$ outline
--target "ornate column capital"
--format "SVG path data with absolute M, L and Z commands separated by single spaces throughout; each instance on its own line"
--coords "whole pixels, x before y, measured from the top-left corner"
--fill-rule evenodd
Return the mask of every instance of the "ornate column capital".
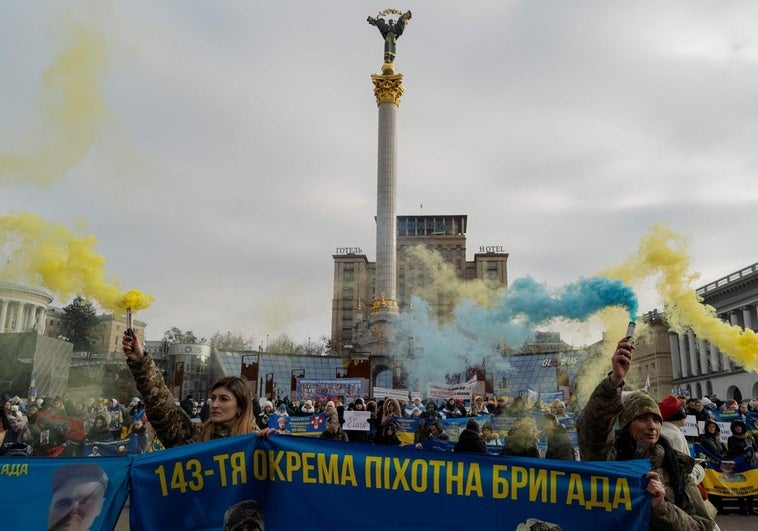
M 397 301 L 393 299 L 385 298 L 383 293 L 381 299 L 377 299 L 373 302 L 373 306 L 371 312 L 371 316 L 376 316 L 382 314 L 395 315 L 399 315 L 399 309 Z
M 399 106 L 401 96 L 403 95 L 404 89 L 402 85 L 403 74 L 385 75 L 372 74 L 371 76 L 374 87 L 374 92 L 378 106 L 384 103 L 390 103 Z

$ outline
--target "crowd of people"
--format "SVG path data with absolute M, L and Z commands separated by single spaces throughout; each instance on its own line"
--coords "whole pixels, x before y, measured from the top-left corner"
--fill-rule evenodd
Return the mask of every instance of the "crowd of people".
M 70 456 L 81 455 L 81 443 L 85 441 L 107 442 L 121 440 L 134 433 L 138 438 L 141 448 L 146 448 L 147 427 L 142 399 L 136 397 L 127 405 L 121 404 L 117 398 L 87 397 L 73 398 L 67 395 L 24 399 L 2 393 L 0 399 L 2 426 L 0 433 L 0 455 L 57 456 Z
M 690 445 L 680 429 L 688 416 L 693 416 L 705 426 L 696 441 L 712 455 L 727 462 L 735 458 L 755 460 L 758 442 L 751 432 L 758 429 L 758 399 L 720 401 L 716 395 L 699 399 L 670 395 L 658 403 L 644 392 L 622 393 L 624 378 L 631 363 L 632 346 L 626 339 L 621 340 L 612 358 L 612 371 L 598 386 L 581 412 L 558 399 L 530 404 L 524 397 L 498 398 L 476 396 L 467 404 L 453 397 L 440 402 L 415 396 L 404 402 L 391 397 L 380 400 L 357 398 L 345 404 L 340 397 L 291 402 L 286 398 L 274 402 L 253 397 L 246 382 L 240 377 L 225 377 L 216 382 L 205 400 L 197 403 L 190 394 L 177 404 L 151 357 L 132 335 L 124 334 L 123 349 L 140 395 L 126 405 L 113 398 L 90 397 L 74 400 L 67 396 L 26 400 L 1 394 L 0 455 L 77 455 L 65 450 L 72 441 L 54 419 L 61 417 L 81 419 L 84 441 L 109 442 L 136 434 L 140 441 L 140 451 L 147 450 L 148 426 L 165 448 L 240 434 L 256 433 L 261 437 L 288 433 L 286 417 L 325 415 L 325 427 L 319 438 L 343 441 L 398 446 L 411 443 L 418 449 L 434 447 L 435 442 L 455 452 L 496 453 L 501 455 L 568 460 L 623 460 L 637 458 L 651 459 L 648 490 L 653 499 L 653 528 L 712 529 L 713 518 L 702 492 L 696 487 L 699 466 L 690 455 Z M 343 429 L 346 410 L 367 412 L 368 429 Z M 413 443 L 400 439 L 400 419 L 414 419 Z M 732 416 L 730 438 L 724 444 L 717 419 L 726 415 Z M 492 429 L 501 414 L 511 420 L 506 434 Z M 752 497 L 740 498 L 742 514 L 754 514 Z M 576 427 L 578 444 L 573 444 L 565 426 Z M 449 434 L 450 419 L 460 419 L 455 426 L 455 442 Z M 717 497 L 712 498 L 717 510 L 723 510 Z M 280 422 L 272 428 L 272 418 Z
M 451 398 L 438 403 L 435 399 L 423 400 L 416 395 L 406 402 L 393 398 L 363 400 L 359 397 L 345 404 L 340 396 L 333 399 L 308 399 L 301 403 L 289 401 L 286 397 L 274 403 L 270 400 L 259 401 L 258 397 L 253 397 L 253 410 L 259 430 L 271 426 L 273 418 L 310 416 L 324 414 L 326 420 L 323 438 L 355 442 L 394 445 L 406 445 L 397 434 L 401 431 L 399 419 L 411 419 L 415 421 L 413 443 L 417 448 L 428 447 L 422 443 L 430 440 L 445 441 L 450 439 L 451 431 L 458 441 L 476 434 L 475 444 L 453 446 L 453 451 L 492 453 L 495 447 L 501 454 L 574 460 L 577 456 L 565 424 L 561 420 L 574 418 L 574 412 L 567 412 L 566 402 L 559 399 L 529 407 L 523 397 L 493 399 L 477 395 L 467 407 L 461 399 Z M 367 412 L 367 429 L 344 429 L 345 413 L 351 411 Z M 505 435 L 494 430 L 489 419 L 501 416 L 513 418 L 513 428 Z M 445 422 L 451 419 L 468 419 L 464 429 L 458 429 Z M 537 446 L 546 446 L 547 450 L 540 451 Z

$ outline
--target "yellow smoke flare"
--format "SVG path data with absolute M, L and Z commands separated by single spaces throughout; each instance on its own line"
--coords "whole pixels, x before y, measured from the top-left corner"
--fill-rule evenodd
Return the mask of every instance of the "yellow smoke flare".
M 129 307 L 136 311 L 147 308 L 155 298 L 151 295 L 142 293 L 138 290 L 122 291 L 114 281 L 107 280 L 104 269 L 106 259 L 93 251 L 98 240 L 92 235 L 75 235 L 65 226 L 47 222 L 37 215 L 23 213 L 15 215 L 0 216 L 0 254 L 7 257 L 7 262 L 0 270 L 0 279 L 23 280 L 39 284 L 52 291 L 59 297 L 64 299 L 77 294 L 98 302 L 102 308 L 120 314 Z
M 53 62 L 45 72 L 41 96 L 44 121 L 38 128 L 37 132 L 18 153 L 0 153 L 0 182 L 18 181 L 46 184 L 75 165 L 86 155 L 96 136 L 97 127 L 106 110 L 101 91 L 101 84 L 106 62 L 105 41 L 101 36 L 78 25 L 66 33 L 69 40 L 66 48 Z
M 637 252 L 631 256 L 622 264 L 601 273 L 611 278 L 620 279 L 632 286 L 646 277 L 655 276 L 657 290 L 664 304 L 664 314 L 670 328 L 677 333 L 684 333 L 689 328 L 701 339 L 707 340 L 729 357 L 749 371 L 758 371 L 758 335 L 754 331 L 729 324 L 718 318 L 713 307 L 703 304 L 690 284 L 700 276 L 695 273 L 689 273 L 690 259 L 687 252 L 689 243 L 680 235 L 663 225 L 656 225 L 640 242 Z

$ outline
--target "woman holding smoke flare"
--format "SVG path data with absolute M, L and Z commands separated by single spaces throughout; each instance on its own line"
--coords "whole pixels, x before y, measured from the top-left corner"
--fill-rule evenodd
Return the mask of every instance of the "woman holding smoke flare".
M 197 442 L 237 435 L 255 433 L 264 438 L 274 431 L 270 429 L 259 430 L 253 416 L 251 393 L 245 380 L 238 377 L 223 377 L 212 386 L 210 397 L 210 419 L 202 424 L 192 422 L 184 411 L 178 406 L 174 405 L 173 395 L 166 385 L 161 374 L 150 355 L 143 348 L 133 329 L 129 328 L 125 331 L 122 341 L 122 347 L 137 387 L 141 394 L 148 417 L 162 444 L 167 448 Z
M 658 403 L 643 391 L 630 392 L 622 401 L 624 378 L 631 365 L 633 347 L 629 336 L 620 340 L 612 357 L 612 370 L 594 390 L 577 424 L 577 432 L 582 461 L 611 460 L 649 459 L 652 470 L 645 475 L 649 480 L 646 490 L 652 497 L 651 530 L 687 530 L 710 531 L 717 527 L 708 513 L 701 496 L 690 475 L 695 463 L 693 458 L 673 449 L 666 439 L 660 436 L 662 418 Z M 614 438 L 614 422 L 617 418 L 621 432 Z

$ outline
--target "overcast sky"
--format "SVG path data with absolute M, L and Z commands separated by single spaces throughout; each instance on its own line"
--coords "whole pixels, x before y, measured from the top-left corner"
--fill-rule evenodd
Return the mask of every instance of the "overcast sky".
M 155 302 L 136 317 L 148 323 L 147 339 L 159 339 L 172 325 L 204 337 L 227 330 L 262 341 L 284 332 L 300 343 L 330 334 L 334 248 L 356 245 L 375 261 L 377 111 L 370 75 L 381 71 L 382 35 L 365 20 L 388 6 L 385 2 L 132 1 L 5 2 L 0 23 L 0 187 L 0 215 L 28 212 L 72 228 L 83 220 L 114 283 L 155 295 Z M 509 254 L 509 279 L 528 276 L 556 288 L 624 261 L 654 224 L 661 222 L 689 239 L 693 271 L 702 274 L 694 288 L 758 261 L 755 244 L 758 152 L 758 6 L 757 2 L 630 1 L 407 1 L 393 6 L 414 14 L 398 43 L 396 69 L 404 75 L 405 92 L 398 113 L 398 214 L 468 214 L 468 260 L 481 245 L 502 245 Z M 50 83 L 51 66 L 65 64 L 81 72 L 72 83 Z M 55 117 L 47 108 L 66 97 L 78 98 L 75 114 Z M 657 306 L 655 293 L 638 293 L 642 313 Z

